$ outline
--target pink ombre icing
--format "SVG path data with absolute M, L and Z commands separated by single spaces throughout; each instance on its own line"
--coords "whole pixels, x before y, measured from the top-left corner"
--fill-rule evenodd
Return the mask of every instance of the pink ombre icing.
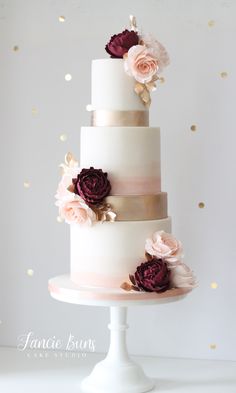
M 123 276 L 119 276 L 113 277 L 109 275 L 91 272 L 71 272 L 71 280 L 75 283 L 80 286 L 93 286 L 107 288 L 119 288 L 121 283 L 126 280 L 128 279 L 128 274 Z

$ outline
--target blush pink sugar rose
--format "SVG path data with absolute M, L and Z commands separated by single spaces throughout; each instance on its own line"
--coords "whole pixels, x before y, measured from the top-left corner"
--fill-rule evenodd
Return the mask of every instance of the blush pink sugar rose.
M 179 287 L 190 288 L 194 288 L 197 286 L 196 279 L 192 271 L 188 266 L 183 263 L 182 263 L 171 269 L 170 274 L 170 282 L 172 287 L 176 287 L 181 288 Z
M 77 196 L 76 199 L 69 201 L 64 201 L 59 207 L 59 212 L 61 217 L 65 219 L 65 221 L 69 224 L 75 223 L 92 225 L 92 223 L 96 220 L 96 216 L 92 209 L 85 203 L 83 199 Z
M 58 186 L 57 191 L 55 197 L 57 200 L 56 205 L 59 206 L 65 201 L 72 200 L 73 198 L 73 193 L 71 193 L 68 189 L 72 182 L 72 176 L 69 174 L 65 173 L 62 177 L 62 178 Z M 76 175 L 75 173 L 74 175 Z
M 145 249 L 147 253 L 158 258 L 161 258 L 168 262 L 168 265 L 176 265 L 180 263 L 183 256 L 182 244 L 172 235 L 163 231 L 158 231 L 153 234 L 152 238 L 149 238 L 146 240 Z
M 150 34 L 146 34 L 141 37 L 141 42 L 148 48 L 152 48 L 153 52 L 154 55 L 157 60 L 158 68 L 158 73 L 161 73 L 163 70 L 170 62 L 169 56 L 164 46 L 158 41 Z
M 128 75 L 132 76 L 139 82 L 143 84 L 150 82 L 152 80 L 153 76 L 157 74 L 158 68 L 158 61 L 156 57 L 155 52 L 153 48 L 149 48 L 143 45 L 137 45 L 130 48 L 128 52 L 127 56 L 125 56 L 124 65 L 125 70 Z

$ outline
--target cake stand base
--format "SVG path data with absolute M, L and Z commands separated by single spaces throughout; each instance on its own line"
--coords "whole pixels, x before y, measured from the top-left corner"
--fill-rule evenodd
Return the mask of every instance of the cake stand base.
M 85 392 L 98 393 L 106 393 L 110 392 L 115 393 L 140 393 L 149 391 L 154 387 L 154 383 L 150 379 L 146 377 L 141 367 L 130 359 L 126 346 L 126 330 L 128 326 L 126 322 L 127 311 L 127 307 L 111 307 L 111 321 L 108 326 L 110 330 L 110 347 L 106 358 L 95 366 L 91 374 L 82 381 L 81 387 Z
M 53 298 L 65 302 L 84 305 L 103 306 L 110 306 L 110 323 L 108 327 L 110 330 L 110 346 L 106 358 L 95 366 L 91 374 L 82 381 L 81 387 L 84 392 L 93 393 L 141 393 L 151 391 L 154 387 L 154 382 L 146 376 L 141 367 L 132 360 L 129 356 L 126 345 L 127 315 L 127 307 L 133 305 L 161 304 L 176 301 L 185 297 L 191 291 L 188 289 L 180 288 L 167 291 L 159 294 L 138 292 L 132 293 L 132 291 L 128 293 L 121 289 L 83 288 L 77 286 L 71 282 L 69 275 L 65 275 L 49 279 L 49 290 Z

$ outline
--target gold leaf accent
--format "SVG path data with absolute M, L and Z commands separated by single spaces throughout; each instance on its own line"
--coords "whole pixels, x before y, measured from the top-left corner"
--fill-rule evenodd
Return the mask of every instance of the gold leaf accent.
M 146 87 L 143 92 L 142 92 L 140 96 L 143 101 L 145 105 L 149 106 L 151 102 L 150 94 L 148 89 Z
M 139 95 L 144 91 L 145 85 L 138 82 L 135 84 L 135 85 L 134 89 L 136 94 Z
M 112 208 L 110 204 L 106 203 L 102 203 L 102 204 L 94 206 L 90 206 L 95 213 L 98 221 L 104 222 L 107 221 L 114 222 L 116 218 L 116 213 L 112 211 Z
M 129 278 L 132 284 L 135 285 L 136 285 L 136 283 L 135 276 L 130 274 L 129 273 Z
M 147 261 L 151 261 L 153 258 L 149 253 L 145 252 L 145 256 L 147 260 Z
M 136 17 L 132 15 L 130 15 L 130 25 L 131 31 L 132 29 L 135 33 L 136 32 L 138 31 L 137 26 Z
M 132 289 L 136 291 L 141 291 L 141 289 L 139 287 L 132 285 Z
M 68 185 L 70 186 L 66 189 L 69 191 L 73 193 L 74 193 L 74 187 L 75 189 L 74 184 L 70 184 L 72 185 Z
M 65 163 L 60 164 L 59 167 L 62 168 L 62 176 L 65 172 L 66 174 L 66 170 L 68 167 L 71 168 L 78 167 L 78 162 L 75 158 L 71 152 L 68 152 L 65 156 Z
M 134 88 L 135 93 L 138 95 L 144 104 L 145 106 L 149 107 L 151 103 L 151 100 L 150 91 L 152 91 L 156 90 L 156 84 L 155 82 L 160 78 L 156 75 L 154 75 L 151 81 L 147 83 L 143 84 L 139 82 L 136 82 Z
M 165 83 L 165 78 L 163 77 L 159 77 L 158 79 L 161 84 Z
M 75 161 L 73 154 L 70 152 L 68 152 L 65 156 L 65 164 L 68 166 L 70 166 L 71 161 Z
M 131 291 L 132 287 L 133 286 L 126 282 L 123 282 L 120 287 L 121 288 L 127 291 Z

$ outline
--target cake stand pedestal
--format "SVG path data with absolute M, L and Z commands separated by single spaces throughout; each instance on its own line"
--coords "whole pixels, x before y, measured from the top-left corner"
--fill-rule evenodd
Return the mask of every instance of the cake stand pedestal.
M 53 278 L 49 280 L 49 291 L 52 297 L 56 299 L 64 302 L 83 305 L 106 306 L 110 306 L 110 323 L 108 327 L 110 330 L 110 346 L 106 358 L 102 361 L 97 363 L 90 375 L 83 380 L 81 385 L 82 391 L 93 393 L 140 393 L 149 391 L 154 388 L 154 382 L 144 374 L 143 369 L 129 357 L 126 344 L 127 316 L 127 307 L 135 305 L 145 305 L 165 303 L 179 300 L 184 298 L 191 290 L 182 288 L 169 290 L 160 294 L 143 292 L 127 292 L 122 289 L 95 288 L 79 287 L 71 281 L 69 275 L 64 275 Z

